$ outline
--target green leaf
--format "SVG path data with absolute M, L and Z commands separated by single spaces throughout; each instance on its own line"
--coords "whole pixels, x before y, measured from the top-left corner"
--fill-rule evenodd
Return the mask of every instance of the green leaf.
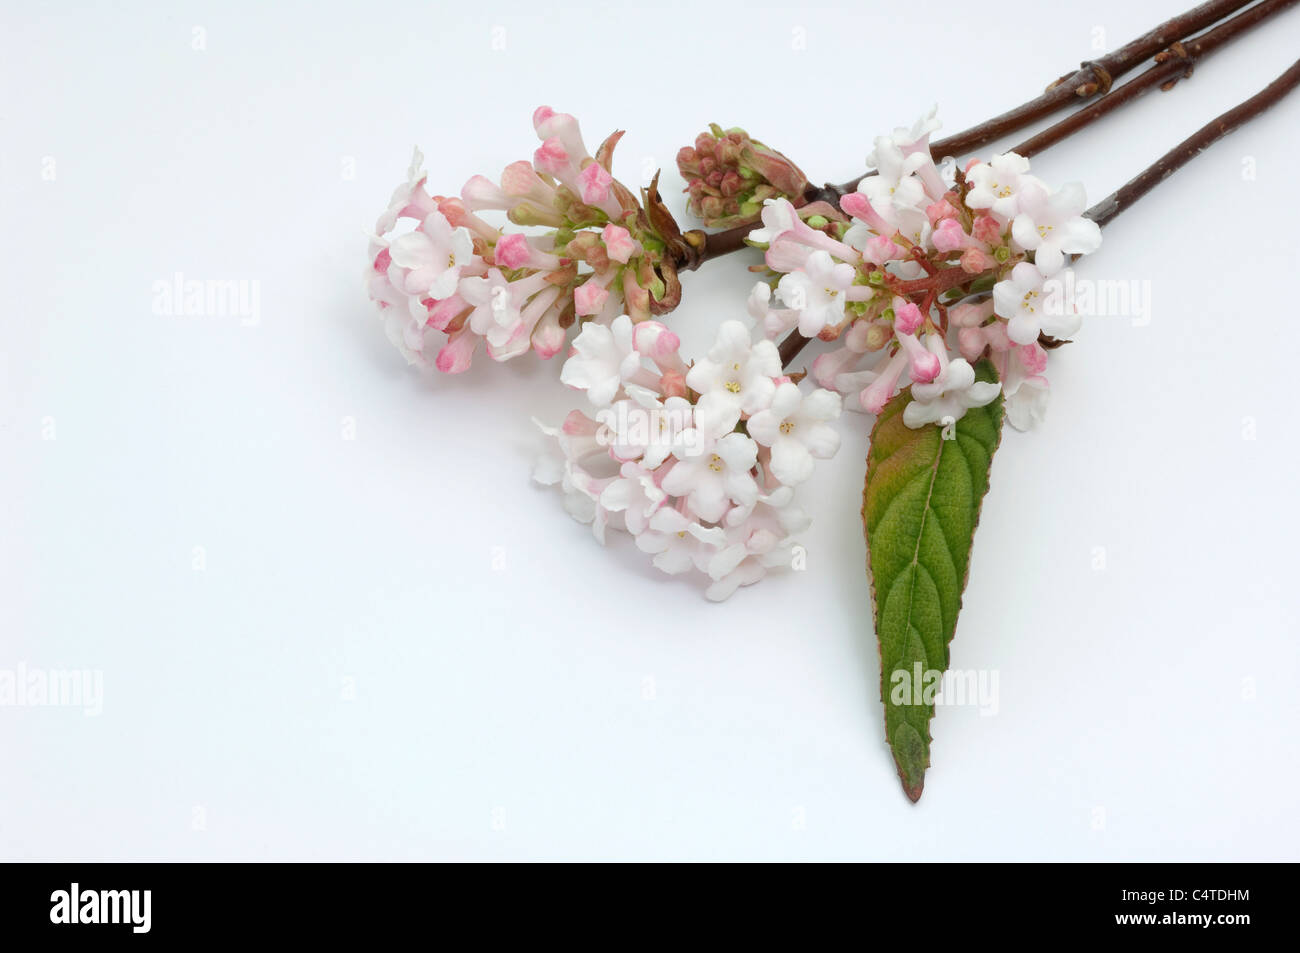
M 970 409 L 947 433 L 934 424 L 913 430 L 904 424 L 902 412 L 911 399 L 910 388 L 895 396 L 880 413 L 872 433 L 868 458 L 863 511 L 874 622 L 879 645 L 886 732 L 904 790 L 913 802 L 921 796 L 930 750 L 929 724 L 934 714 L 933 694 L 924 692 L 948 668 L 949 650 L 968 573 L 970 551 L 982 501 L 987 490 L 991 461 L 1000 439 L 1003 415 L 1002 395 L 986 407 Z M 997 373 L 988 361 L 976 365 L 977 380 L 997 381 Z

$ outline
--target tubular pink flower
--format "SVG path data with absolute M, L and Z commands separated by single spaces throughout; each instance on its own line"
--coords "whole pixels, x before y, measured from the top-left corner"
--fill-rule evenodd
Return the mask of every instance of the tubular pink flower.
M 872 414 L 878 414 L 896 390 L 903 371 L 908 363 L 908 354 L 901 349 L 890 358 L 880 372 L 879 376 L 862 391 L 859 397 L 860 403 L 864 410 Z
M 787 236 L 792 234 L 788 232 L 774 238 L 764 255 L 765 263 L 774 271 L 786 273 L 795 272 L 803 268 L 812 250 L 805 245 Z
M 440 372 L 452 374 L 461 373 L 469 369 L 478 338 L 467 325 L 450 336 L 447 342 L 440 350 L 436 358 L 435 365 Z
M 943 253 L 947 253 L 967 247 L 973 240 L 962 228 L 959 222 L 951 218 L 942 219 L 931 233 L 931 240 L 937 250 Z
M 920 342 L 914 334 L 897 333 L 896 337 L 909 358 L 910 375 L 915 383 L 930 383 L 938 376 L 942 368 L 941 358 Z
M 876 235 L 867 241 L 863 253 L 863 258 L 875 265 L 880 266 L 903 257 L 903 249 L 885 235 Z
M 529 268 L 545 271 L 556 271 L 562 267 L 561 261 L 557 256 L 538 250 L 526 236 L 520 233 L 514 233 L 502 236 L 493 249 L 493 258 L 499 266 L 510 269 Z
M 533 350 L 543 359 L 550 359 L 563 348 L 566 341 L 566 331 L 559 324 L 559 310 L 551 306 L 537 323 L 531 334 L 531 342 Z
M 824 251 L 848 263 L 855 263 L 861 261 L 861 256 L 857 250 L 842 242 L 835 240 L 825 233 L 808 225 L 796 216 L 790 230 L 777 237 L 795 240 L 814 250 Z
M 538 322 L 560 295 L 561 289 L 552 286 L 536 294 L 523 310 L 515 327 L 503 345 L 495 346 L 489 341 L 487 345 L 487 352 L 494 361 L 502 362 L 520 355 L 528 350 L 532 333 Z
M 486 210 L 508 211 L 516 202 L 497 185 L 483 175 L 475 175 L 466 182 L 461 191 L 461 197 L 467 209 L 474 212 Z
M 438 330 L 445 330 L 452 320 L 460 314 L 470 305 L 457 293 L 437 303 L 429 310 L 428 325 Z
M 653 362 L 662 374 L 677 373 L 684 375 L 688 369 L 679 352 L 680 340 L 675 333 L 658 321 L 645 321 L 636 325 L 633 332 L 633 346 L 636 351 Z
M 985 299 L 984 301 L 975 303 L 963 302 L 948 308 L 949 322 L 961 327 L 977 327 L 993 315 L 993 304 L 992 299 Z
M 437 209 L 453 227 L 464 227 L 473 235 L 488 241 L 494 241 L 498 236 L 499 232 L 488 223 L 471 212 L 460 197 L 437 198 Z
M 589 157 L 581 133 L 578 121 L 570 114 L 556 112 L 548 106 L 543 106 L 534 111 L 533 124 L 538 137 L 544 141 L 554 139 L 558 141 L 576 166 L 580 166 Z
M 822 388 L 835 389 L 836 379 L 841 375 L 856 370 L 862 358 L 862 354 L 845 346 L 819 355 L 814 361 L 811 370 L 814 379 Z
M 507 166 L 503 171 L 501 178 L 501 189 L 506 195 L 516 199 L 529 199 L 542 206 L 547 206 L 553 204 L 556 194 L 554 188 L 539 177 L 533 166 L 526 160 L 520 160 Z
M 864 222 L 879 235 L 889 237 L 895 234 L 897 229 L 883 218 L 875 209 L 866 195 L 859 192 L 853 192 L 843 197 L 840 201 L 841 209 L 846 213 Z
M 963 358 L 970 362 L 976 361 L 984 351 L 986 344 L 985 335 L 982 328 L 974 327 L 962 327 L 958 332 L 958 349 Z

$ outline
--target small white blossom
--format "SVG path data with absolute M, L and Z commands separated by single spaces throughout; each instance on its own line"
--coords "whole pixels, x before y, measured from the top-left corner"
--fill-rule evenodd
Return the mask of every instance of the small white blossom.
M 752 343 L 749 331 L 742 322 L 732 320 L 722 323 L 715 342 L 705 359 L 697 360 L 686 375 L 686 384 L 701 395 L 696 410 L 697 426 L 711 434 L 721 434 L 733 429 L 743 413 L 753 414 L 769 405 L 775 390 L 774 379 L 782 374 L 781 360 L 775 344 L 767 340 Z
M 1068 270 L 1052 280 L 1051 287 L 1037 266 L 1028 262 L 1021 262 L 1013 268 L 1008 278 L 995 284 L 993 291 L 994 308 L 997 315 L 1007 320 L 1007 335 L 1015 344 L 1032 344 L 1042 332 L 1060 339 L 1068 338 L 1080 328 L 1081 321 L 1072 304 L 1061 292 Z
M 815 458 L 831 458 L 840 446 L 840 433 L 827 422 L 839 417 L 843 405 L 839 394 L 821 388 L 806 393 L 788 381 L 777 388 L 771 407 L 752 416 L 747 423 L 747 431 L 758 443 L 771 449 L 771 471 L 782 484 L 794 486 L 808 479 L 812 474 Z
M 656 483 L 652 472 L 635 461 L 622 464 L 619 475 L 601 489 L 598 502 L 606 511 L 622 513 L 626 530 L 635 535 L 643 532 L 647 528 L 652 517 L 666 500 L 666 494 Z
M 423 295 L 438 300 L 448 297 L 456 291 L 462 269 L 474 260 L 472 236 L 465 227 L 453 228 L 440 212 L 434 211 L 425 218 L 420 229 L 399 236 L 391 241 L 390 252 L 394 263 L 407 271 L 404 288 L 409 293 Z
M 1081 216 L 1087 205 L 1083 187 L 1077 183 L 1068 183 L 1055 193 L 1051 193 L 1039 183 L 1030 183 L 1019 192 L 1019 211 L 1012 222 L 1012 237 L 1024 250 L 1033 251 L 1035 263 L 1044 276 L 1052 276 L 1065 265 L 1065 254 L 1089 254 L 1100 248 L 1101 232 L 1096 223 Z
M 971 168 L 966 177 L 971 186 L 965 201 L 968 208 L 980 210 L 986 209 L 1004 221 L 1011 221 L 1019 211 L 1020 192 L 1031 184 L 1041 187 L 1042 183 L 1028 173 L 1030 165 L 1029 160 L 1013 152 L 996 155 L 987 163 L 980 163 Z
M 607 327 L 595 322 L 586 323 L 573 343 L 574 354 L 567 359 L 561 371 L 561 381 L 569 386 L 586 391 L 589 400 L 596 407 L 608 407 L 619 391 L 624 381 L 632 377 L 641 366 L 641 356 L 633 347 L 633 325 L 629 316 L 621 315 Z
M 740 433 L 732 432 L 710 443 L 705 442 L 697 454 L 682 453 L 675 464 L 662 479 L 662 489 L 672 496 L 685 497 L 690 510 L 703 521 L 715 522 L 721 519 L 731 504 L 752 505 L 760 493 L 753 473 L 758 449 L 753 439 Z
M 678 574 L 694 568 L 704 572 L 710 560 L 726 541 L 725 533 L 721 527 L 706 527 L 675 509 L 661 507 L 650 519 L 648 528 L 636 536 L 636 546 L 644 552 L 654 555 L 653 564 L 667 574 Z
M 802 270 L 783 275 L 778 284 L 777 293 L 786 306 L 798 312 L 798 325 L 800 333 L 806 337 L 815 337 L 826 325 L 836 325 L 843 321 L 845 310 L 845 292 L 853 283 L 857 271 L 852 265 L 835 261 L 828 252 L 819 250 L 811 253 L 805 262 Z
M 794 229 L 798 216 L 792 204 L 785 197 L 775 199 L 766 199 L 761 213 L 762 228 L 752 230 L 747 237 L 748 242 L 758 244 L 769 244 L 782 233 Z

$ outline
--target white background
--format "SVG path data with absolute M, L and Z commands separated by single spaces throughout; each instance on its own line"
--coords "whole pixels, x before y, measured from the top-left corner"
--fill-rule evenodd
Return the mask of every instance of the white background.
M 559 361 L 479 362 L 462 378 L 420 376 L 389 345 L 361 287 L 364 238 L 419 142 L 436 192 L 532 154 L 531 110 L 541 102 L 579 115 L 590 145 L 625 127 L 614 172 L 635 186 L 657 165 L 680 212 L 674 153 L 710 121 L 739 126 L 793 155 L 816 180 L 844 180 L 860 170 L 872 136 L 910 122 L 937 99 L 949 133 L 1022 101 L 1077 62 L 1152 27 L 1190 0 L 906 4 L 853 2 L 837 8 L 689 4 L 565 9 L 547 4 L 264 4 L 6 5 L 0 38 L 3 297 L 0 394 L 0 665 L 103 670 L 104 710 L 0 707 L 0 857 L 54 859 L 413 858 L 762 859 L 1300 859 L 1296 810 L 1300 598 L 1297 594 L 1293 211 L 1300 97 L 1294 97 L 1198 158 L 1115 223 L 1081 276 L 1150 281 L 1152 323 L 1098 317 L 1053 362 L 1050 418 L 1036 434 L 1007 433 L 995 460 L 952 656 L 953 666 L 999 672 L 999 713 L 941 709 L 923 800 L 906 801 L 884 742 L 859 512 L 869 419 L 846 416 L 842 452 L 807 485 L 809 570 L 774 577 L 715 606 L 690 582 L 657 574 L 624 536 L 603 551 L 527 473 L 541 442 L 528 417 L 557 420 L 580 399 L 558 384 Z M 1295 57 L 1300 12 L 1294 9 L 1200 66 L 1191 82 L 1145 98 L 1034 163 L 1048 181 L 1082 180 L 1096 200 L 1193 130 L 1275 78 Z M 754 258 L 738 255 L 686 277 L 684 306 L 668 319 L 696 355 L 725 317 L 740 316 Z M 153 283 L 184 277 L 259 281 L 261 319 L 154 314 Z

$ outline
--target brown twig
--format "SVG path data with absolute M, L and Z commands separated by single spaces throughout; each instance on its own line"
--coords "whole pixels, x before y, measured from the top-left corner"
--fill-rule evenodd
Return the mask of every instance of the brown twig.
M 1251 0 L 1210 0 L 1166 21 L 1116 50 L 1097 59 L 1083 62 L 1078 70 L 1061 76 L 1037 97 L 994 118 L 932 144 L 931 153 L 937 160 L 947 156 L 958 157 L 1020 130 L 1076 101 L 1109 92 L 1114 80 L 1148 59 L 1247 5 Z M 808 200 L 834 200 L 834 195 L 853 191 L 869 172 L 840 186 L 830 185 L 804 194 Z
M 1039 153 L 1121 106 L 1139 97 L 1156 86 L 1165 92 L 1181 79 L 1190 76 L 1194 65 L 1244 32 L 1300 1 L 1296 0 L 1266 0 L 1227 20 L 1205 33 L 1186 42 L 1174 42 L 1168 49 L 1156 54 L 1154 65 L 1126 83 L 1112 90 L 1091 104 L 1075 112 L 1009 150 L 1026 157 Z
M 1056 124 L 1012 150 L 1026 156 L 1036 154 L 1157 85 L 1167 90 L 1180 77 L 1189 75 L 1192 64 L 1269 17 L 1294 4 L 1297 0 L 1266 0 L 1186 45 L 1179 42 L 1246 5 L 1248 0 L 1212 0 L 1171 19 L 1105 57 L 1083 63 L 1080 69 L 1057 80 L 1042 94 L 1019 107 L 933 144 L 930 151 L 936 159 L 963 154 L 1018 130 L 1078 99 L 1102 93 L 1104 98 Z M 697 229 L 684 234 L 695 253 L 678 268 L 688 271 L 711 259 L 740 250 L 753 225 L 749 223 L 709 234 Z M 854 190 L 870 172 L 840 185 L 810 186 L 799 204 L 825 201 L 837 204 L 840 197 Z M 1112 81 L 1154 54 L 1157 63 L 1134 80 L 1111 92 Z

